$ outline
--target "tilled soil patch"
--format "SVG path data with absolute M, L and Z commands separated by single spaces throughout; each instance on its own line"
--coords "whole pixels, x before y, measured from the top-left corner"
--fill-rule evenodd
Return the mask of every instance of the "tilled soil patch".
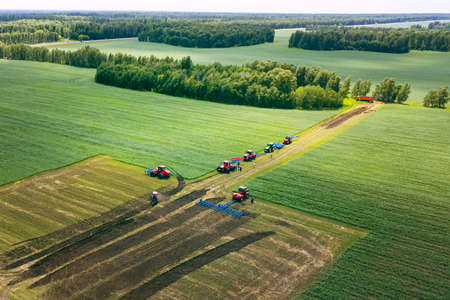
M 17 261 L 6 266 L 5 269 L 12 269 L 37 259 L 56 252 L 71 246 L 77 243 L 81 243 L 83 241 L 88 240 L 94 236 L 104 233 L 106 231 L 110 231 L 114 227 L 128 221 L 127 220 L 130 216 L 134 215 L 134 212 L 129 212 L 124 215 L 119 217 L 114 220 L 93 228 L 75 236 L 62 242 L 52 246 L 44 250 L 26 257 Z
M 335 118 L 332 119 L 322 124 L 321 127 L 325 127 L 327 129 L 334 128 L 340 125 L 340 124 L 354 116 L 355 116 L 364 112 L 370 108 L 369 106 L 361 106 L 357 108 L 350 111 L 351 112 L 344 113 Z
M 90 230 L 95 231 L 96 229 L 91 227 L 108 222 L 113 222 L 126 216 L 130 217 L 144 210 L 149 208 L 149 203 L 145 200 L 149 199 L 150 194 L 145 194 L 136 199 L 131 200 L 97 216 L 90 218 L 43 236 L 23 241 L 17 244 L 23 244 L 15 248 L 2 254 L 2 259 L 5 263 L 22 258 L 37 250 L 43 249 L 47 247 L 47 251 L 43 251 L 39 255 L 30 257 L 6 266 L 6 269 L 14 268 L 36 259 L 63 247 L 71 240 L 69 238 L 81 234 Z M 162 191 L 167 198 L 181 191 L 185 186 L 185 182 L 183 176 L 177 176 L 178 183 L 176 187 L 166 191 Z M 65 239 L 68 239 L 55 247 L 48 246 Z M 72 240 L 75 241 L 81 237 L 75 238 Z
M 249 220 L 245 218 L 236 219 L 229 216 L 224 221 L 217 223 L 223 219 L 223 216 L 215 212 L 211 213 L 195 221 L 192 225 L 184 226 L 180 229 L 184 234 L 179 243 L 174 246 L 166 245 L 169 249 L 129 269 L 89 290 L 74 299 L 83 299 L 90 298 L 95 299 L 106 298 L 110 296 L 112 292 L 121 290 L 133 287 L 154 274 L 163 268 L 175 264 L 192 253 L 205 247 Z
M 60 280 L 75 275 L 88 269 L 93 266 L 104 264 L 103 268 L 108 270 L 106 274 L 113 272 L 114 269 L 109 270 L 108 265 L 109 263 L 105 261 L 119 255 L 128 249 L 155 237 L 160 234 L 177 227 L 188 221 L 199 213 L 205 209 L 199 206 L 193 206 L 180 213 L 173 216 L 164 222 L 158 223 L 116 242 L 76 260 L 56 271 L 47 275 L 38 281 L 34 283 L 31 287 L 41 286 L 49 283 L 53 281 Z M 138 249 L 132 251 L 124 257 L 117 258 L 118 261 L 123 261 L 123 263 L 118 263 L 113 258 L 112 263 L 116 271 L 129 266 L 138 257 L 142 257 L 149 254 L 149 249 Z M 159 239 L 154 242 L 166 244 L 166 241 Z M 98 269 L 92 273 L 99 273 Z M 76 285 L 82 285 L 80 282 Z M 183 238 L 181 236 L 176 238 Z
M 186 195 L 169 203 L 161 207 L 157 207 L 148 214 L 136 217 L 135 220 L 124 220 L 128 223 L 116 224 L 121 226 L 110 227 L 107 231 L 101 231 L 89 234 L 83 233 L 83 238 L 78 239 L 72 238 L 73 242 L 68 244 L 56 251 L 32 265 L 29 270 L 24 272 L 19 278 L 11 282 L 10 285 L 24 280 L 28 278 L 39 276 L 45 274 L 93 249 L 113 240 L 129 232 L 154 221 L 180 208 L 195 199 L 205 194 L 206 190 L 199 190 Z M 156 224 L 125 239 L 127 244 L 131 240 L 136 243 L 154 236 L 161 232 L 168 230 L 172 226 L 177 226 L 172 223 L 182 222 L 182 219 L 188 216 L 183 216 L 174 221 Z M 119 240 L 119 243 L 126 243 Z
M 22 243 L 27 243 L 4 253 L 2 258 L 4 262 L 10 262 L 17 259 L 22 258 L 37 250 L 40 250 L 49 246 L 57 242 L 68 238 L 86 231 L 93 228 L 91 226 L 101 226 L 100 224 L 107 222 L 112 222 L 124 215 L 133 215 L 150 207 L 149 204 L 141 200 L 135 199 L 129 201 L 95 217 L 90 218 L 43 236 L 21 242 Z M 25 259 L 22 263 L 16 262 L 13 264 L 9 264 L 9 268 L 13 268 L 33 260 L 42 256 L 38 256 L 32 259 Z M 50 252 L 50 248 L 43 254 L 52 252 L 59 247 L 54 247 Z
M 122 300 L 131 299 L 145 299 L 150 297 L 159 291 L 163 289 L 184 276 L 210 263 L 215 260 L 224 256 L 232 252 L 238 251 L 251 244 L 268 236 L 275 234 L 275 232 L 259 232 L 232 240 L 193 258 L 181 264 L 158 276 L 129 292 L 120 298 Z

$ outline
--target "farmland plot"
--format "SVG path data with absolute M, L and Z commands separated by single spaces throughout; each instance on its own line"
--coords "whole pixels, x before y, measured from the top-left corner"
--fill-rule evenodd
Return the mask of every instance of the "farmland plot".
M 175 295 L 185 295 L 196 298 L 254 298 L 289 298 L 305 288 L 355 241 L 367 234 L 364 230 L 308 215 L 295 210 L 256 200 L 255 204 L 234 204 L 232 208 L 247 211 L 246 216 L 238 218 L 194 204 L 194 200 L 205 196 L 208 191 L 200 189 L 192 191 L 188 189 L 165 199 L 156 207 L 136 207 L 111 216 L 105 223 L 75 232 L 64 229 L 55 232 L 52 239 L 40 238 L 25 243 L 3 254 L 3 271 L 0 277 L 0 283 L 14 299 L 36 299 L 42 297 L 46 299 L 141 299 L 149 297 L 165 299 Z M 116 186 L 115 191 L 118 195 L 127 190 L 129 181 L 117 173 L 109 178 L 115 182 L 124 182 L 124 186 Z M 97 172 L 103 175 L 103 170 L 90 169 L 90 173 L 95 177 Z M 212 202 L 223 201 L 222 197 L 207 199 Z M 22 251 L 29 248 L 33 253 Z M 143 170 L 139 169 L 137 173 L 141 175 Z
M 450 209 L 449 197 L 450 193 L 450 131 L 442 129 L 450 127 L 450 114 L 446 111 L 390 105 L 371 115 L 339 136 L 307 153 L 290 163 L 250 182 L 249 186 L 260 198 L 299 209 L 303 211 L 355 225 L 371 231 L 367 237 L 359 240 L 302 297 L 306 299 L 329 298 L 346 299 L 350 298 L 443 299 L 449 295 L 449 284 L 450 239 L 448 234 Z
M 142 168 L 118 162 L 107 157 L 98 156 L 65 168 L 37 175 L 12 184 L 1 186 L 0 191 L 0 251 L 4 251 L 16 243 L 50 233 L 55 230 L 91 217 L 104 213 L 133 199 L 136 206 L 144 205 L 146 207 L 148 203 L 148 196 L 153 189 L 166 188 L 176 186 L 176 179 L 162 181 L 145 176 Z M 102 219 L 95 222 L 106 221 Z
M 94 83 L 94 70 L 83 69 L 52 64 L 20 61 L 9 61 L 0 65 L 0 185 L 46 170 L 61 167 L 101 153 L 123 161 L 145 166 L 162 163 L 188 178 L 197 177 L 215 168 L 218 162 L 243 153 L 247 148 L 260 149 L 268 142 L 302 130 L 337 113 L 337 111 L 308 111 L 269 109 L 221 104 L 110 87 Z
M 76 231 L 64 228 L 51 234 L 51 239 L 45 236 L 22 244 L 3 254 L 3 269 L 1 283 L 5 288 L 6 293 L 17 299 L 33 299 L 41 297 L 48 299 L 140 299 L 150 297 L 165 299 L 179 295 L 187 295 L 194 298 L 289 298 L 304 290 L 354 242 L 367 235 L 366 231 L 343 224 L 309 215 L 296 210 L 256 200 L 256 204 L 240 203 L 231 204 L 233 209 L 245 211 L 245 216 L 238 218 L 194 204 L 201 198 L 214 202 L 229 201 L 230 190 L 240 182 L 285 162 L 335 135 L 375 110 L 381 106 L 364 104 L 301 133 L 299 140 L 272 155 L 259 158 L 254 166 L 247 164 L 242 172 L 210 176 L 185 183 L 180 180 L 165 192 L 160 204 L 153 208 L 143 205 L 131 207 L 99 224 Z M 126 184 L 127 179 L 117 174 Z

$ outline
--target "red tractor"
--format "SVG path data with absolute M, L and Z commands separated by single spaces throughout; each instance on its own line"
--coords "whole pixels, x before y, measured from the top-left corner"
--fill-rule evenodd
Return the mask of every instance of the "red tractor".
M 244 161 L 251 161 L 256 158 L 256 154 L 255 152 L 251 150 L 247 150 L 247 151 L 244 155 L 243 157 Z
M 288 145 L 292 143 L 292 137 L 290 136 L 286 136 L 283 142 L 284 145 Z
M 232 198 L 234 201 L 238 201 L 240 202 L 245 200 L 249 198 L 250 194 L 249 195 L 249 190 L 248 188 L 244 186 L 240 186 L 237 193 L 233 193 Z
M 222 164 L 217 167 L 217 170 L 222 173 L 228 173 L 236 170 L 236 166 L 229 161 L 228 160 L 224 160 Z
M 151 177 L 157 177 L 161 179 L 170 177 L 171 173 L 164 165 L 161 165 L 156 168 L 151 169 L 149 172 L 148 172 Z

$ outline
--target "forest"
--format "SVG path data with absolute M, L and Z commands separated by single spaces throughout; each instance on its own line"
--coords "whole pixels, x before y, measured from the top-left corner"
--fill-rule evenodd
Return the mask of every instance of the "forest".
M 389 29 L 367 28 L 340 28 L 322 28 L 318 30 L 308 31 L 297 31 L 291 35 L 289 42 L 289 47 L 293 47 L 311 50 L 354 50 L 393 53 L 406 53 L 412 50 L 425 50 L 442 51 L 447 52 L 450 48 L 450 31 L 444 30 L 410 29 Z
M 254 61 L 241 66 L 226 66 L 219 63 L 208 65 L 193 64 L 189 56 L 179 60 L 168 57 L 160 59 L 153 56 L 149 57 L 137 57 L 120 53 L 107 55 L 94 48 L 87 46 L 75 51 L 67 51 L 42 47 L 32 47 L 21 44 L 7 45 L 0 43 L 0 57 L 5 57 L 9 59 L 39 61 L 89 68 L 97 68 L 95 80 L 99 83 L 132 89 L 152 91 L 165 94 L 226 103 L 266 107 L 317 109 L 341 107 L 344 99 L 350 91 L 350 77 L 341 82 L 341 77 L 332 72 L 322 70 L 318 67 L 306 67 L 289 64 L 283 64 L 272 61 Z
M 296 66 L 292 64 L 256 60 L 242 65 L 223 65 L 217 62 L 209 65 L 194 64 L 189 56 L 179 60 L 169 57 L 163 58 L 135 56 L 120 53 L 107 55 L 94 48 L 87 46 L 75 51 L 67 51 L 42 47 L 32 47 L 22 44 L 7 45 L 0 43 L 0 57 L 11 59 L 47 62 L 89 68 L 98 68 L 94 79 L 98 83 L 131 89 L 150 91 L 164 94 L 225 103 L 277 108 L 292 108 L 315 109 L 338 108 L 343 105 L 343 101 L 350 93 L 354 96 L 370 94 L 371 82 L 358 80 L 351 91 L 351 80 L 349 76 L 343 80 L 335 73 L 316 67 Z M 376 86 L 373 95 L 376 100 L 391 103 L 403 103 L 408 99 L 411 86 L 407 83 L 398 86 L 393 78 L 386 78 Z
M 349 79 L 345 85 L 340 85 L 341 78 L 334 73 L 323 70 L 317 67 L 308 68 L 268 61 L 256 61 L 240 66 L 225 66 L 219 63 L 215 63 L 211 65 L 194 65 L 189 57 L 178 60 L 170 58 L 159 59 L 155 57 L 141 57 L 132 61 L 112 58 L 98 66 L 95 78 L 96 82 L 131 89 L 152 91 L 165 94 L 225 103 L 247 105 L 263 107 L 317 109 L 330 108 L 342 107 L 344 95 L 348 92 Z
M 239 45 L 254 44 L 271 40 L 271 33 L 270 29 L 324 26 L 335 26 L 429 20 L 444 20 L 450 18 L 449 14 L 413 14 L 409 15 L 395 14 L 389 15 L 363 14 L 359 15 L 319 14 L 315 15 L 307 14 L 244 14 L 222 13 L 172 13 L 150 12 L 12 12 L 0 12 L 0 41 L 7 44 L 20 43 L 32 44 L 57 41 L 67 39 L 73 40 L 104 39 L 134 37 L 141 35 L 142 40 L 156 39 L 165 40 L 174 45 L 185 45 L 189 47 L 203 47 L 199 45 L 220 45 L 211 47 L 230 47 L 225 45 Z M 191 31 L 184 30 L 183 26 L 189 26 Z M 194 32 L 202 34 L 202 37 L 195 35 Z M 188 38 L 179 37 L 180 35 L 189 36 Z
M 259 44 L 267 42 L 273 42 L 275 33 L 271 27 L 263 25 L 254 25 L 246 23 L 237 23 L 201 22 L 166 22 L 159 24 L 149 25 L 145 31 L 139 34 L 139 41 L 150 42 L 164 43 L 172 45 L 187 47 L 210 48 L 221 48 L 237 46 L 245 46 Z

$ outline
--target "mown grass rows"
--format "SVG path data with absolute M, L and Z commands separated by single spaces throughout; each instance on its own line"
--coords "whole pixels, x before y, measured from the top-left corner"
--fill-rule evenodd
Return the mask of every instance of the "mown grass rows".
M 370 234 L 356 242 L 302 297 L 308 299 L 320 299 L 379 298 L 406 299 L 416 298 L 443 299 L 449 295 L 448 279 L 450 275 L 450 238 L 448 234 L 450 209 L 449 195 L 450 165 L 450 132 L 444 129 L 450 126 L 450 114 L 445 111 L 399 106 L 387 106 L 335 138 L 288 164 L 250 182 L 249 186 L 259 198 L 294 207 L 311 213 L 356 225 L 370 230 Z
M 140 56 L 147 56 L 154 55 L 160 57 L 169 56 L 179 58 L 186 56 L 191 56 L 194 63 L 210 64 L 217 61 L 226 64 L 242 64 L 248 61 L 259 60 L 271 60 L 298 65 L 311 66 L 319 66 L 344 77 L 350 75 L 354 82 L 359 79 L 364 80 L 370 79 L 375 83 L 386 77 L 396 78 L 399 83 L 409 82 L 412 86 L 411 93 L 408 101 L 422 103 L 422 99 L 430 89 L 435 89 L 448 84 L 450 65 L 449 53 L 425 52 L 416 52 L 405 54 L 393 54 L 358 51 L 319 51 L 288 48 L 288 41 L 293 30 L 276 31 L 275 42 L 252 46 L 216 49 L 204 49 L 179 47 L 158 43 L 142 43 L 137 40 L 127 40 L 91 43 L 90 45 L 97 48 L 106 53 L 125 53 Z M 65 50 L 76 50 L 85 45 L 57 46 Z
M 247 148 L 262 149 L 265 144 L 306 128 L 336 113 L 332 111 L 313 112 L 309 111 L 263 109 L 219 104 L 167 96 L 146 92 L 139 92 L 99 85 L 93 82 L 94 71 L 50 64 L 16 61 L 3 63 L 0 68 L 0 128 L 0 184 L 16 180 L 43 170 L 61 167 L 99 153 L 110 155 L 117 159 L 149 167 L 162 162 L 187 177 L 196 177 L 215 168 L 220 160 L 242 155 Z

